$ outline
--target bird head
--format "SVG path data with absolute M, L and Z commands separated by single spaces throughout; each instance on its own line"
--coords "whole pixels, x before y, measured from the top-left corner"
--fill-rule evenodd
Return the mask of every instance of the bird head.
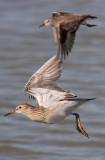
M 28 106 L 28 104 L 24 103 L 26 104 L 21 104 L 16 107 L 16 109 L 6 114 L 5 116 L 7 116 L 11 114 L 17 113 L 21 113 L 26 115 L 27 110 Z
M 54 20 L 52 18 L 48 18 L 48 20 L 47 18 L 43 24 L 39 26 L 39 28 L 43 26 L 53 26 L 54 21 L 53 23 Z

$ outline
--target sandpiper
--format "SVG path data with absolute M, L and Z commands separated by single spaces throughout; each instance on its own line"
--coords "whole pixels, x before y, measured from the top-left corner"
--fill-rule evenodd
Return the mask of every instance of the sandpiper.
M 75 115 L 76 119 L 76 127 L 79 132 L 85 136 L 88 137 L 88 135 L 84 130 L 81 125 L 80 119 L 78 114 L 77 113 L 73 113 L 74 110 L 81 105 L 89 101 L 95 99 L 93 98 L 77 98 L 77 96 L 60 88 L 60 87 L 55 84 L 55 81 L 60 77 L 61 73 L 61 66 L 62 62 L 57 53 L 55 56 L 54 56 L 45 63 L 37 72 L 33 74 L 25 86 L 24 91 L 35 98 L 37 101 L 37 102 L 36 106 L 31 106 L 30 104 L 26 104 L 26 103 L 18 105 L 15 110 L 5 115 L 6 116 L 15 113 L 21 113 L 33 120 L 44 123 L 51 124 L 55 123 L 66 117 L 70 115 Z
M 86 27 L 92 27 L 97 25 L 88 24 L 87 25 L 86 20 L 97 18 L 97 17 L 89 15 L 80 14 L 76 14 L 60 12 L 53 12 L 51 17 L 45 20 L 44 24 L 38 27 L 41 27 L 45 25 L 47 26 L 51 26 L 53 27 L 55 43 L 58 45 L 58 54 L 60 54 L 62 58 L 66 58 L 66 55 L 68 55 L 72 48 L 74 43 L 76 32 L 81 24 L 84 25 L 88 26 Z

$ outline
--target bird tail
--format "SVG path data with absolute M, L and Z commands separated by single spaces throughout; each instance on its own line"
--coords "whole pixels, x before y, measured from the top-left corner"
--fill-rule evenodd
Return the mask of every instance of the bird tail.
M 91 100 L 95 100 L 97 98 L 77 98 L 73 99 L 69 98 L 68 101 L 76 101 L 80 102 L 78 101 L 82 102 L 86 102 Z
M 95 100 L 97 98 L 84 98 L 84 102 L 85 101 Z

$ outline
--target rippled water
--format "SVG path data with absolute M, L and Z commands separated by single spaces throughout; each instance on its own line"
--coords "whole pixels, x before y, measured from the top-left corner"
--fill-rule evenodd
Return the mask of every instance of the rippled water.
M 73 160 L 103 160 L 105 157 L 105 30 L 105 0 L 95 0 L 87 1 L 77 0 L 73 1 L 67 0 L 50 1 L 46 0 L 37 0 L 39 1 L 31 0 L 0 0 L 0 160 L 19 160 L 17 159 L 26 160 L 30 159 L 32 160 L 37 159 L 50 160 L 48 159 Z M 24 102 L 32 104 L 36 103 L 24 95 L 23 88 L 30 76 L 43 64 L 52 56 L 56 53 L 57 49 L 54 44 L 52 29 L 51 27 L 44 27 L 39 29 L 38 26 L 42 24 L 45 18 L 50 17 L 53 11 L 62 11 L 76 13 L 89 13 L 98 17 L 98 19 L 90 22 L 98 25 L 98 27 L 90 28 L 83 26 L 78 31 L 72 52 L 63 64 L 62 76 L 58 83 L 62 87 L 73 92 L 81 97 L 96 97 L 96 100 L 90 102 L 80 107 L 77 111 L 80 115 L 82 124 L 84 128 L 90 135 L 90 139 L 88 139 L 79 134 L 75 128 L 75 120 L 72 115 L 59 123 L 51 125 L 47 125 L 35 122 L 32 121 L 22 115 L 12 115 L 9 117 L 4 117 L 3 115 L 14 109 L 17 105 Z

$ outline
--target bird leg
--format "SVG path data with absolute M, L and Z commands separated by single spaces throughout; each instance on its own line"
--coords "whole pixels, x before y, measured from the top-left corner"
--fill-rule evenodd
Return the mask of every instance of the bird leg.
M 86 22 L 85 22 L 83 22 L 82 25 L 86 25 L 88 27 L 93 27 L 98 25 L 87 24 Z
M 76 121 L 76 128 L 80 133 L 88 138 L 89 138 L 88 133 L 87 134 L 83 128 L 82 128 L 80 119 L 79 114 L 75 113 L 71 113 L 74 115 L 75 115 Z

